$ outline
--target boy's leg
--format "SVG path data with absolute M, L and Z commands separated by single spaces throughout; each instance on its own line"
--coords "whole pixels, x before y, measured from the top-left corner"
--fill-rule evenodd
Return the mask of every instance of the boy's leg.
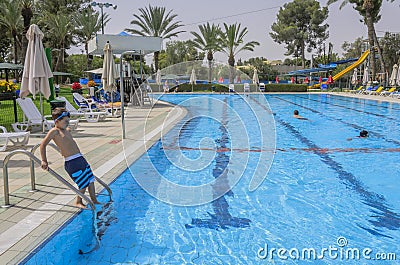
M 89 194 L 91 199 L 94 204 L 99 204 L 101 203 L 97 200 L 95 191 L 95 187 L 94 182 L 91 182 L 88 187 Z
M 84 204 L 82 198 L 79 196 L 76 197 L 76 201 L 75 205 L 80 208 L 87 208 Z M 86 190 L 86 188 L 79 190 L 82 194 L 84 194 Z

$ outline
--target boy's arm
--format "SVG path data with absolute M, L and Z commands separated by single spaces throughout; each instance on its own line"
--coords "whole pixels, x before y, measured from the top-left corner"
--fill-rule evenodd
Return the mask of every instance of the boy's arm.
M 47 170 L 48 168 L 48 164 L 46 152 L 46 148 L 49 143 L 54 137 L 58 132 L 57 129 L 53 128 L 54 129 L 51 129 L 42 141 L 39 150 L 40 148 L 41 160 L 42 160 L 41 165 L 42 169 Z

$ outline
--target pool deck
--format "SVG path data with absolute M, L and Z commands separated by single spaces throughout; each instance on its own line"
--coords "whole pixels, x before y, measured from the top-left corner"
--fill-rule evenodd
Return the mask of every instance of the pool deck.
M 72 216 L 81 211 L 73 205 L 75 194 L 61 184 L 58 180 L 35 164 L 36 187 L 37 191 L 31 193 L 30 174 L 29 165 L 30 161 L 27 155 L 21 154 L 12 155 L 8 165 L 10 200 L 11 207 L 5 208 L 0 208 L 0 264 L 17 264 L 36 248 L 39 244 L 45 240 Z M 143 108 L 126 107 L 125 117 L 126 139 L 122 140 L 122 134 L 121 117 L 108 117 L 104 122 L 90 123 L 81 120 L 77 129 L 73 134 L 82 152 L 90 164 L 96 176 L 108 184 L 127 168 L 127 163 L 131 163 L 141 156 L 150 146 L 160 138 L 161 133 L 165 133 L 186 115 L 186 110 L 158 101 L 152 108 L 148 105 Z M 64 161 L 60 154 L 49 146 L 47 150 L 50 167 L 73 184 L 63 168 Z M 4 159 L 11 151 L 19 149 L 30 151 L 32 147 L 39 143 L 44 135 L 36 137 L 31 135 L 28 146 L 23 148 L 10 146 L 5 152 L 0 152 L 0 166 L 3 167 Z M 0 205 L 4 206 L 4 194 L 3 173 L 0 173 L 1 177 L 0 184 Z M 102 191 L 103 187 L 96 183 L 96 192 Z M 38 149 L 35 156 L 40 156 Z M 102 196 L 101 200 L 107 200 Z
M 0 264 L 17 264 L 29 254 L 72 216 L 81 211 L 73 206 L 75 195 L 50 174 L 40 169 L 40 165 L 35 165 L 36 185 L 37 192 L 30 192 L 29 157 L 19 154 L 12 157 L 8 165 L 10 196 L 10 203 L 14 206 L 7 208 L 0 208 Z M 107 118 L 105 122 L 91 123 L 81 121 L 77 129 L 73 134 L 82 152 L 90 164 L 96 176 L 108 184 L 127 168 L 127 164 L 130 164 L 138 158 L 155 142 L 159 139 L 161 134 L 166 132 L 185 116 L 186 112 L 183 108 L 175 108 L 167 103 L 159 102 L 152 108 L 148 107 L 142 108 L 127 107 L 125 119 L 126 129 L 126 139 L 122 140 L 121 118 Z M 63 160 L 58 152 L 48 147 L 48 156 L 50 163 L 50 167 L 70 181 L 63 168 Z M 343 93 L 331 93 L 329 94 L 400 103 L 400 99 L 388 97 Z M 22 149 L 29 151 L 34 146 L 40 142 L 43 136 L 36 137 L 32 135 L 28 146 Z M 0 166 L 3 167 L 3 160 L 8 153 L 19 148 L 10 146 L 5 152 L 0 152 Z M 0 205 L 4 205 L 4 194 L 3 175 L 1 171 L 0 196 Z M 102 187 L 96 184 L 96 190 L 101 191 Z M 39 150 L 34 154 L 39 155 Z

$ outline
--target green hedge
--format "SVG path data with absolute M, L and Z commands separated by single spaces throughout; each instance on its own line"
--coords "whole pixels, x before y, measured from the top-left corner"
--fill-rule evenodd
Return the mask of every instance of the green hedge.
M 265 87 L 265 92 L 307 92 L 307 85 L 305 84 L 266 84 Z
M 211 91 L 218 92 L 228 92 L 228 87 L 220 84 L 196 84 L 194 85 L 193 86 L 193 92 L 213 92 Z M 187 83 L 183 84 L 180 84 L 178 87 L 177 92 L 192 92 L 192 85 Z M 170 89 L 170 92 L 173 92 L 176 87 L 174 87 Z

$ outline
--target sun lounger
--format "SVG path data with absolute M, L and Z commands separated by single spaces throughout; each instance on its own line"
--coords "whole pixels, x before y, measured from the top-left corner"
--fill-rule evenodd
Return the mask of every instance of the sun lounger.
M 381 91 L 383 90 L 383 86 L 378 87 L 375 91 L 370 91 L 369 95 L 380 95 Z
M 57 99 L 62 101 L 66 102 L 66 109 L 70 114 L 72 117 L 76 117 L 81 118 L 79 117 L 84 117 L 87 122 L 96 122 L 105 120 L 107 115 L 107 112 L 100 112 L 92 111 L 90 108 L 90 111 L 80 111 L 76 109 L 75 108 L 65 97 L 57 97 Z
M 18 122 L 11 125 L 16 132 L 27 131 L 30 127 L 32 130 L 37 129 L 42 130 L 42 125 L 45 130 L 50 130 L 55 124 L 53 120 L 46 120 L 41 114 L 33 102 L 31 98 L 18 98 L 16 101 L 22 110 L 24 114 L 24 119 L 22 123 Z M 70 120 L 69 127 L 73 130 L 77 128 L 78 124 L 78 120 Z
M 7 132 L 6 128 L 2 126 L 0 126 L 0 152 L 5 151 L 9 143 L 10 142 L 17 146 L 22 146 L 27 144 L 29 140 L 30 132 Z
M 390 88 L 390 89 L 386 91 L 383 91 L 379 94 L 382 96 L 389 96 L 394 92 L 396 91 L 396 87 L 394 87 Z

